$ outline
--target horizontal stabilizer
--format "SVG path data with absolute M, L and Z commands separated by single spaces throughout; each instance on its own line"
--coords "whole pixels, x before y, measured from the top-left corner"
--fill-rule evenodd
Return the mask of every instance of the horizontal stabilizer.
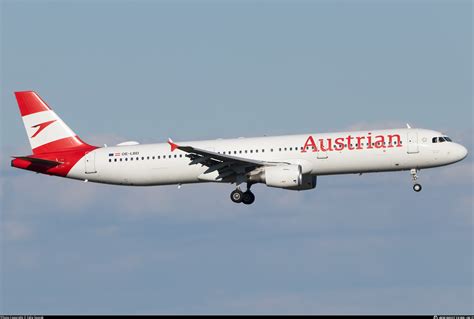
M 13 158 L 31 162 L 31 163 L 36 164 L 51 166 L 57 166 L 63 164 L 63 163 L 58 161 L 54 161 L 37 158 L 30 157 L 26 156 L 13 156 Z

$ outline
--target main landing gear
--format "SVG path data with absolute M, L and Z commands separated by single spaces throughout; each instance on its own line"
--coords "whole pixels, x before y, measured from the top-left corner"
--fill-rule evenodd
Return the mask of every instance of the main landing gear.
M 413 189 L 415 192 L 419 192 L 423 189 L 422 188 L 421 184 L 417 183 L 418 176 L 417 173 L 417 169 L 411 169 L 410 172 L 411 176 L 412 174 L 412 178 L 414 185 L 413 184 Z
M 255 196 L 250 190 L 250 186 L 248 183 L 247 188 L 248 189 L 244 192 L 241 191 L 239 187 L 238 187 L 233 191 L 232 192 L 230 196 L 232 201 L 235 203 L 243 203 L 247 205 L 248 205 L 252 204 L 255 200 Z

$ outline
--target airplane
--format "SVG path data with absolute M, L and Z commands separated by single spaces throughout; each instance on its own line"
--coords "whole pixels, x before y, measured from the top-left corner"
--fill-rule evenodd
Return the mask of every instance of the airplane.
M 262 183 L 270 187 L 301 191 L 315 189 L 318 176 L 341 174 L 356 174 L 395 171 L 410 171 L 414 192 L 420 192 L 422 187 L 418 180 L 418 170 L 448 165 L 462 160 L 469 154 L 465 147 L 452 141 L 448 136 L 437 131 L 410 127 L 394 129 L 292 135 L 195 141 L 177 143 L 169 139 L 167 143 L 151 144 L 140 144 L 134 141 L 123 142 L 114 146 L 99 147 L 88 144 L 79 138 L 34 91 L 15 92 L 16 98 L 32 150 L 32 155 L 12 156 L 11 166 L 39 173 L 98 183 L 135 186 L 180 185 L 191 183 L 214 182 L 236 184 L 230 196 L 234 203 L 252 204 L 256 197 L 250 189 L 253 184 Z M 246 185 L 245 191 L 240 188 L 242 184 Z

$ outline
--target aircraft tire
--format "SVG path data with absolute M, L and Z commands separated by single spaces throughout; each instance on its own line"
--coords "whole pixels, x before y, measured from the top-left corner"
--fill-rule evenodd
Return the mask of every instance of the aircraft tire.
M 238 189 L 237 189 L 232 192 L 231 192 L 230 196 L 231 200 L 235 203 L 241 203 L 243 198 L 243 192 Z
M 242 198 L 242 202 L 247 205 L 248 205 L 252 204 L 255 200 L 255 196 L 252 192 L 248 191 L 246 191 L 245 193 L 244 191 Z

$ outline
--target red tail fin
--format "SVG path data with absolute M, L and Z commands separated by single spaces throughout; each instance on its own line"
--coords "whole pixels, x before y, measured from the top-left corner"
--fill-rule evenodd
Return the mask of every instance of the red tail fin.
M 24 91 L 22 92 L 15 92 L 15 94 L 23 121 L 27 132 L 31 147 L 35 155 L 53 152 L 58 152 L 67 150 L 80 149 L 84 148 L 85 150 L 96 148 L 82 141 L 57 115 L 34 91 Z

